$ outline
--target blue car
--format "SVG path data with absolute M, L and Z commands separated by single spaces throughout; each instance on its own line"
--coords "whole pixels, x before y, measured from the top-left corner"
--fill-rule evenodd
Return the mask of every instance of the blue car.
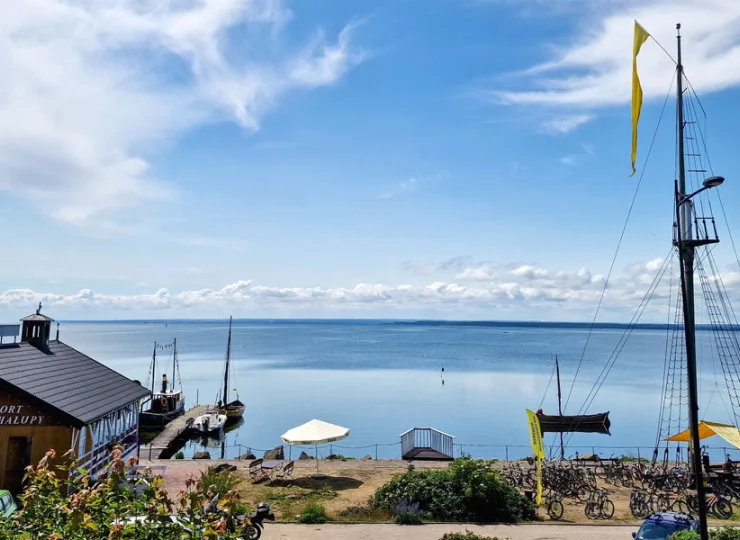
M 658 512 L 651 515 L 645 520 L 640 528 L 636 533 L 632 533 L 635 540 L 666 540 L 673 534 L 677 532 L 687 530 L 698 531 L 699 527 L 698 521 L 687 514 L 674 512 Z

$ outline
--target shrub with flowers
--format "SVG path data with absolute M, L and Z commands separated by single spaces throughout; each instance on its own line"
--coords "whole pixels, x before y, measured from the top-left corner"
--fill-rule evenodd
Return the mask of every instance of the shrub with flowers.
M 218 512 L 211 503 L 218 497 L 215 486 L 204 485 L 201 479 L 188 479 L 186 489 L 173 498 L 163 489 L 162 478 L 154 476 L 151 469 L 137 469 L 137 458 L 133 457 L 124 462 L 121 447 L 114 447 L 111 461 L 97 479 L 93 480 L 85 470 L 77 467 L 74 454 L 68 451 L 60 460 L 51 449 L 36 467 L 30 466 L 26 470 L 21 510 L 10 519 L 0 522 L 0 540 L 179 540 L 185 537 L 189 539 L 222 540 L 247 538 L 247 532 L 235 517 L 239 497 L 233 489 L 227 492 L 218 503 Z

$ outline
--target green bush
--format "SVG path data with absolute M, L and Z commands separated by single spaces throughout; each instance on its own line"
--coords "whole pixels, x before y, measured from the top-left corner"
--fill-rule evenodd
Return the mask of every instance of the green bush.
M 397 475 L 388 483 L 377 490 L 371 500 L 373 507 L 379 509 L 392 509 L 402 504 L 418 504 L 421 513 L 440 521 L 492 522 L 512 522 L 536 519 L 535 507 L 532 502 L 520 494 L 503 479 L 497 471 L 488 466 L 487 461 L 467 459 L 457 459 L 446 469 L 426 470 L 418 471 L 410 467 L 406 473 Z
M 180 460 L 184 459 L 185 457 L 184 452 L 180 451 L 179 451 L 175 454 L 174 458 Z
M 726 528 L 711 530 L 710 533 L 710 538 L 713 540 L 740 540 L 740 530 L 728 527 L 724 527 Z M 683 539 L 685 540 L 691 540 L 690 539 Z
M 466 530 L 466 533 L 447 533 L 442 536 L 439 540 L 500 540 L 496 537 L 484 537 L 472 532 Z
M 175 515 L 188 522 L 201 538 L 216 538 L 235 540 L 243 537 L 243 531 L 223 531 L 224 525 L 232 520 L 239 496 L 231 490 L 218 502 L 224 514 L 209 513 L 209 504 L 216 492 L 196 479 L 188 480 L 186 488 L 178 494 L 169 494 L 162 489 L 163 481 L 161 477 L 155 477 L 151 469 L 138 470 L 136 456 L 123 462 L 121 448 L 117 446 L 112 450 L 111 461 L 102 472 L 99 479 L 94 481 L 84 469 L 78 468 L 73 452 L 68 452 L 59 460 L 51 449 L 38 465 L 26 468 L 22 509 L 10 519 L 0 521 L 0 540 L 34 540 L 38 539 L 77 540 L 182 540 L 184 532 L 182 526 L 174 522 L 170 516 Z
M 325 508 L 320 503 L 309 503 L 298 517 L 298 522 L 304 524 L 321 524 L 326 523 L 328 519 Z
M 700 535 L 693 531 L 689 531 L 685 530 L 674 534 L 670 536 L 670 540 L 701 540 Z
M 205 471 L 201 472 L 201 476 L 200 481 L 205 488 L 212 486 L 219 497 L 223 497 L 227 493 L 233 489 L 240 480 L 230 472 L 215 472 L 213 467 L 208 467 Z
M 711 540 L 740 540 L 740 530 L 728 527 L 720 529 L 714 529 L 709 531 L 709 536 Z M 693 531 L 681 531 L 671 536 L 669 540 L 700 540 L 700 535 Z

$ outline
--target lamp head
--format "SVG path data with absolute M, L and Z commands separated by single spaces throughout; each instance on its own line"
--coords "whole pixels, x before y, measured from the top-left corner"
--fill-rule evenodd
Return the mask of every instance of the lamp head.
M 721 176 L 713 176 L 704 180 L 703 185 L 706 189 L 717 187 L 723 184 L 725 179 Z

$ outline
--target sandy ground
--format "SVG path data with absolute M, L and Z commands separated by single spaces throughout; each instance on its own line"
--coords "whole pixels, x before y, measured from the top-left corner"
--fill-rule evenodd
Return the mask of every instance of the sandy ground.
M 482 535 L 515 540 L 630 540 L 632 532 L 637 528 L 633 526 L 607 526 L 549 525 L 518 525 L 514 526 L 498 525 L 483 526 L 443 524 L 437 525 L 408 526 L 365 524 L 341 525 L 336 524 L 314 525 L 266 524 L 264 539 L 327 540 L 439 540 L 444 533 L 469 530 Z
M 254 485 L 247 478 L 247 462 L 227 459 L 226 462 L 237 466 L 237 474 L 245 479 L 239 487 L 244 502 L 250 506 L 263 501 L 272 503 L 279 520 L 291 521 L 295 519 L 294 512 L 304 498 L 321 492 L 320 501 L 332 517 L 338 517 L 339 512 L 350 506 L 364 505 L 377 488 L 384 484 L 395 474 L 404 472 L 410 463 L 402 460 L 356 461 L 320 461 L 319 468 L 325 478 L 316 480 L 311 477 L 316 471 L 316 461 L 295 462 L 294 480 L 289 482 L 262 483 Z M 165 487 L 172 495 L 184 489 L 186 480 L 211 465 L 224 462 L 220 460 L 155 460 L 150 462 L 143 459 L 141 464 L 155 466 L 155 471 L 164 473 Z M 615 516 L 609 523 L 635 523 L 628 509 L 630 489 L 607 486 L 611 492 L 610 496 L 616 507 Z M 565 501 L 565 512 L 561 523 L 595 523 L 585 517 L 583 505 Z M 416 469 L 446 467 L 448 463 L 426 462 L 414 462 Z

